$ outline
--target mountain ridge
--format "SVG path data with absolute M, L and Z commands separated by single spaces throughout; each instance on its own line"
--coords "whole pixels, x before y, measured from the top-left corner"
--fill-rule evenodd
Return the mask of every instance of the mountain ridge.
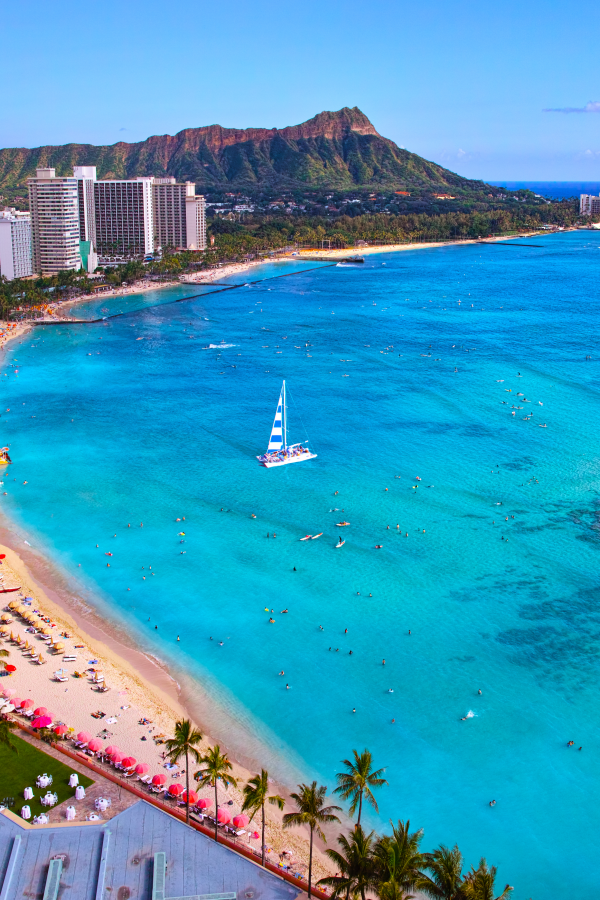
M 329 189 L 448 190 L 481 193 L 485 186 L 482 182 L 467 179 L 396 145 L 392 140 L 381 136 L 361 109 L 345 107 L 337 111 L 324 111 L 303 123 L 282 128 L 259 128 L 237 129 L 213 125 L 184 129 L 174 135 L 155 135 L 136 143 L 118 142 L 112 145 L 71 144 L 30 148 L 0 148 L 0 190 L 10 193 L 26 189 L 26 178 L 34 176 L 36 167 L 54 167 L 59 175 L 71 174 L 73 165 L 97 165 L 99 178 L 129 178 L 146 175 L 174 175 L 177 179 L 194 181 L 201 190 L 241 188 L 248 190 L 276 189 Z

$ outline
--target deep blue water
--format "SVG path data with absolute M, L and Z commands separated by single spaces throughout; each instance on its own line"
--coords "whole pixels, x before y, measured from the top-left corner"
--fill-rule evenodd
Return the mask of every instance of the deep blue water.
M 600 191 L 600 181 L 592 182 L 580 182 L 572 181 L 568 182 L 508 181 L 491 181 L 490 184 L 503 187 L 511 190 L 528 189 L 542 196 L 552 199 L 561 199 L 577 197 L 582 193 L 598 195 Z
M 181 303 L 151 305 L 198 292 L 186 287 L 135 299 L 137 311 L 96 325 L 45 327 L 10 348 L 3 370 L 2 435 L 14 458 L 1 504 L 32 542 L 77 579 L 81 596 L 125 627 L 147 649 L 165 659 L 201 710 L 207 730 L 243 754 L 259 757 L 280 778 L 317 777 L 332 788 L 342 758 L 368 745 L 388 779 L 373 826 L 399 816 L 425 828 L 424 848 L 457 841 L 471 865 L 485 854 L 522 900 L 595 896 L 600 838 L 600 574 L 600 370 L 599 239 L 587 232 L 536 237 L 530 246 L 474 245 L 371 255 L 362 267 L 326 267 L 270 281 Z M 300 440 L 307 429 L 317 460 L 267 471 L 254 458 L 265 450 L 283 376 L 290 389 L 290 438 Z M 260 269 L 261 276 L 293 271 L 281 264 Z M 122 309 L 123 301 L 101 299 L 97 309 Z M 300 543 L 300 536 L 321 531 L 322 539 Z M 228 349 L 201 349 L 224 341 Z M 334 550 L 340 532 L 347 544 Z

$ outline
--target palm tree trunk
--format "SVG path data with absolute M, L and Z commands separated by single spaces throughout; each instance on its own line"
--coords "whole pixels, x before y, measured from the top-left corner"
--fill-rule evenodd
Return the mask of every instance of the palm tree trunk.
M 218 810 L 217 787 L 217 779 L 215 778 L 214 786 L 215 790 L 215 841 L 218 842 L 218 832 L 217 828 L 218 824 Z
M 186 823 L 189 825 L 189 769 L 188 749 L 186 745 L 185 755 L 186 763 Z
M 265 862 L 265 813 L 264 802 L 261 806 L 262 812 L 262 864 L 264 868 Z
M 360 824 L 361 817 L 362 811 L 362 806 L 363 794 L 361 790 L 360 794 L 359 805 L 359 812 L 357 822 L 357 828 Z
M 311 825 L 310 834 L 309 862 L 308 883 L 308 898 L 312 897 L 311 896 L 311 890 L 312 868 L 313 842 L 313 829 Z

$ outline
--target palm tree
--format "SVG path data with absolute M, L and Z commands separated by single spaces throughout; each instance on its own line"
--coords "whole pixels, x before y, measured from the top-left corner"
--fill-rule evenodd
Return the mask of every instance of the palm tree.
M 325 836 L 320 826 L 325 823 L 340 822 L 334 811 L 341 811 L 339 806 L 323 806 L 327 790 L 325 786 L 317 786 L 317 782 L 313 781 L 311 785 L 302 784 L 298 786 L 300 793 L 292 793 L 291 797 L 297 807 L 297 811 L 283 815 L 283 827 L 287 828 L 297 825 L 308 825 L 310 829 L 309 863 L 308 884 L 308 897 L 311 897 L 312 860 L 314 831 L 326 842 Z
M 249 821 L 251 821 L 260 808 L 262 815 L 262 865 L 265 866 L 265 803 L 267 802 L 278 807 L 282 811 L 284 807 L 284 800 L 278 795 L 269 795 L 268 776 L 268 772 L 262 769 L 260 774 L 256 775 L 248 781 L 243 790 L 244 802 L 243 800 L 242 811 L 253 811 Z
M 11 732 L 16 727 L 16 723 L 8 719 L 0 720 L 0 745 L 5 747 L 18 754 L 18 746 L 13 742 Z
M 477 871 L 473 868 L 466 878 L 464 888 L 464 895 L 467 900 L 506 900 L 514 888 L 507 884 L 501 894 L 494 898 L 495 888 L 495 881 L 497 870 L 495 866 L 488 868 L 486 859 L 482 857 Z
M 403 822 L 399 820 L 397 825 L 392 825 L 392 835 L 379 838 L 374 855 L 377 878 L 376 891 L 381 900 L 404 900 L 411 896 L 410 892 L 420 885 L 424 858 L 419 846 L 423 836 L 423 829 L 410 833 L 410 821 Z
M 389 784 L 382 776 L 385 769 L 372 770 L 372 756 L 370 751 L 366 749 L 360 754 L 354 749 L 354 761 L 348 760 L 342 761 L 348 771 L 335 775 L 338 785 L 333 793 L 339 793 L 343 800 L 351 799 L 350 814 L 353 815 L 358 807 L 357 825 L 360 825 L 362 810 L 363 796 L 378 813 L 378 806 L 371 789 Z
M 211 749 L 204 755 L 200 758 L 200 762 L 203 767 L 193 776 L 200 785 L 204 786 L 209 785 L 214 787 L 215 795 L 215 841 L 218 841 L 218 799 L 217 790 L 219 779 L 225 788 L 231 785 L 236 786 L 238 781 L 229 773 L 233 767 L 226 754 L 221 754 L 220 745 L 216 745 Z
M 167 759 L 173 764 L 177 764 L 180 758 L 184 755 L 186 766 L 186 823 L 189 824 L 189 756 L 191 755 L 194 762 L 198 764 L 201 762 L 201 756 L 197 748 L 204 736 L 198 731 L 194 729 L 189 718 L 176 722 L 174 738 L 165 741 Z
M 327 885 L 333 888 L 332 897 L 348 897 L 360 894 L 361 898 L 365 900 L 365 891 L 373 886 L 374 880 L 373 851 L 373 832 L 366 834 L 359 824 L 348 837 L 342 834 L 337 838 L 341 851 L 327 849 L 326 854 L 332 861 L 341 874 L 325 877 L 319 880 L 318 885 Z
M 462 874 L 463 862 L 463 857 L 457 845 L 450 849 L 442 845 L 432 853 L 425 855 L 425 864 L 424 868 L 430 872 L 430 876 L 422 873 L 418 888 L 430 897 L 436 900 L 462 900 L 464 896 L 464 883 Z

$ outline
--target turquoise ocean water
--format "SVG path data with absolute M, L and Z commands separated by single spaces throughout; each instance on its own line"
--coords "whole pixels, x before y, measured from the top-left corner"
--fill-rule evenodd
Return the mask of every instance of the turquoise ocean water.
M 379 828 L 398 816 L 425 828 L 424 848 L 457 841 L 471 865 L 484 854 L 520 897 L 593 896 L 600 843 L 600 453 L 599 235 L 583 232 L 532 239 L 528 246 L 468 246 L 370 255 L 361 267 L 264 266 L 243 276 L 262 283 L 218 294 L 186 287 L 86 307 L 86 314 L 129 311 L 97 325 L 41 327 L 10 348 L 4 363 L 1 432 L 15 462 L 6 476 L 2 507 L 32 543 L 76 579 L 80 596 L 126 628 L 147 649 L 166 661 L 203 713 L 206 726 L 233 750 L 259 757 L 281 778 L 315 777 L 332 787 L 340 759 L 368 745 L 390 780 L 369 823 Z M 266 446 L 283 376 L 290 388 L 289 437 L 299 441 L 308 431 L 317 460 L 266 471 L 254 459 Z M 300 536 L 323 531 L 320 540 L 300 543 Z M 204 296 L 181 303 L 167 302 L 200 293 Z

